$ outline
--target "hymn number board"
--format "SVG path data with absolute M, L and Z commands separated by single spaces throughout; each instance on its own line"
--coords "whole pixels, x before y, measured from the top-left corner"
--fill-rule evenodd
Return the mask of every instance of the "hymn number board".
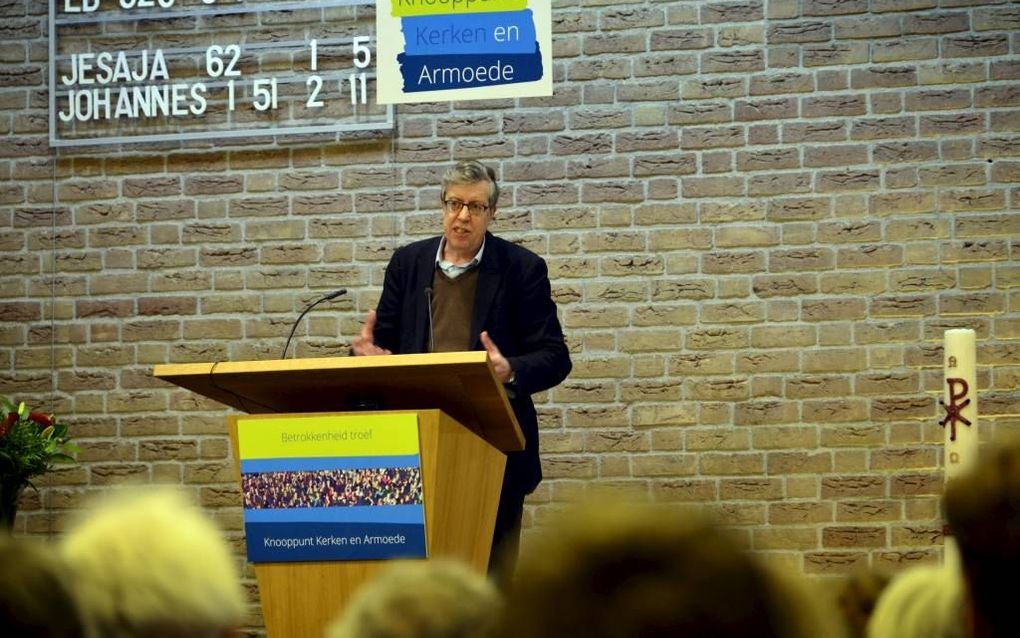
M 52 146 L 64 146 L 393 129 L 393 108 L 378 105 L 375 98 L 375 2 L 369 0 L 50 0 L 50 140 Z

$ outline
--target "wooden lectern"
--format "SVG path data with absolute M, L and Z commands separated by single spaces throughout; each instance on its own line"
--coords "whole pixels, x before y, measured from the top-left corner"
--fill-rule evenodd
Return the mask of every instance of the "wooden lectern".
M 242 411 L 251 414 L 358 413 L 369 411 L 414 412 L 418 420 L 428 556 L 456 556 L 484 573 L 487 566 L 505 462 L 504 452 L 523 449 L 524 439 L 501 383 L 496 377 L 484 351 L 473 352 L 159 365 L 153 370 L 156 377 Z M 271 637 L 321 636 L 327 623 L 335 617 L 355 588 L 387 561 L 316 562 L 255 563 L 255 569 L 267 631 Z M 237 474 L 240 479 L 236 416 L 229 416 L 228 423 Z

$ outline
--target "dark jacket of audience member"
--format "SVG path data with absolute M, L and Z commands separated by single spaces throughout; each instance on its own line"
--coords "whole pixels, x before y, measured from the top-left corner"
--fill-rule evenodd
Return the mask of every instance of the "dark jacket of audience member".
M 0 534 L 0 585 L 2 589 L 0 596 L 0 635 L 24 638 L 82 638 L 85 634 L 77 607 L 71 592 L 68 570 L 59 557 L 57 547 L 48 547 L 35 541 L 21 540 Z
M 945 494 L 945 513 L 951 532 L 959 547 L 971 614 L 971 633 L 974 638 L 1020 636 L 1020 616 L 1017 612 L 1016 588 L 1014 582 L 1020 566 L 1020 438 L 1013 436 L 983 447 L 972 472 L 949 481 Z

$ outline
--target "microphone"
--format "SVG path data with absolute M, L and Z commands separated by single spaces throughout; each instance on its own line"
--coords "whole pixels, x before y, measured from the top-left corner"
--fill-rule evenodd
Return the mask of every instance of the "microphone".
M 433 291 L 431 287 L 427 287 L 424 289 L 424 293 L 426 300 L 428 309 L 429 345 L 429 352 L 434 352 L 435 350 L 433 319 Z
M 320 298 L 305 308 L 294 323 L 291 330 L 282 353 L 280 359 L 285 359 L 289 345 L 297 327 L 304 316 L 314 307 L 320 303 L 331 300 L 347 293 L 346 288 L 340 288 Z

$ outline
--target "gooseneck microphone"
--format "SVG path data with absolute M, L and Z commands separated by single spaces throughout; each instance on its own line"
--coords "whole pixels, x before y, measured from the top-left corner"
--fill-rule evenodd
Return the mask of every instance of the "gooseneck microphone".
M 293 325 L 280 358 L 285 360 L 289 345 L 297 327 L 305 315 L 313 308 L 320 303 L 331 300 L 347 293 L 346 288 L 340 288 L 318 299 L 306 307 L 301 313 Z
M 431 287 L 427 287 L 423 290 L 427 304 L 429 336 L 429 352 L 434 352 L 435 350 L 433 319 L 433 291 Z

